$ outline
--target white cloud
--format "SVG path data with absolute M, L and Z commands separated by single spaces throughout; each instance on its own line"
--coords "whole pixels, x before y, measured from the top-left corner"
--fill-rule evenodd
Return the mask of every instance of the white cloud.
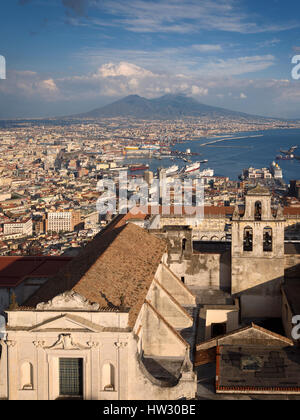
M 56 100 L 59 90 L 56 85 L 55 81 L 51 78 L 44 78 L 36 72 L 30 71 L 9 71 L 5 83 L 0 84 L 0 93 L 11 94 L 16 94 L 30 98 L 36 96 L 51 101 Z
M 58 89 L 53 79 L 50 79 L 46 80 L 42 80 L 39 85 L 43 89 L 50 90 L 48 91 L 54 92 L 58 91 Z
M 265 55 L 261 56 L 250 56 L 234 58 L 224 59 L 218 59 L 209 61 L 204 64 L 199 70 L 201 74 L 209 74 L 212 76 L 230 76 L 246 74 L 251 72 L 255 72 L 264 70 L 270 67 L 275 64 L 275 57 L 272 55 Z
M 153 77 L 154 75 L 153 73 L 134 64 L 125 62 L 121 62 L 117 64 L 111 63 L 104 64 L 100 67 L 99 72 L 99 73 L 103 78 L 110 77 L 119 77 L 117 76 L 131 77 L 135 76 L 140 77 L 149 77 L 149 76 Z
M 23 100 L 38 101 L 55 105 L 57 103 L 76 103 L 80 101 L 87 104 L 90 102 L 102 104 L 103 98 L 114 100 L 130 94 L 136 94 L 150 98 L 158 97 L 167 93 L 182 93 L 194 97 L 202 102 L 234 109 L 240 108 L 241 111 L 266 115 L 281 116 L 282 109 L 286 109 L 286 115 L 299 109 L 300 95 L 300 83 L 286 79 L 247 79 L 230 75 L 229 69 L 233 70 L 237 67 L 244 72 L 262 65 L 266 66 L 273 62 L 273 56 L 260 57 L 256 56 L 226 60 L 220 63 L 212 61 L 202 66 L 198 72 L 178 73 L 150 71 L 146 68 L 130 62 L 107 62 L 98 67 L 94 72 L 87 74 L 56 78 L 44 77 L 36 72 L 28 71 L 9 71 L 7 80 L 0 85 L 0 93 L 15 99 L 18 103 Z M 88 108 L 85 104 L 83 111 Z M 66 108 L 65 115 L 69 113 Z
M 221 45 L 217 44 L 196 44 L 192 45 L 192 47 L 193 49 L 201 52 L 212 52 L 221 51 L 222 49 Z
M 138 32 L 184 33 L 197 32 L 204 30 L 218 30 L 222 31 L 242 33 L 246 34 L 282 31 L 293 28 L 299 27 L 299 23 L 295 20 L 291 22 L 276 24 L 271 22 L 267 23 L 257 23 L 259 22 L 268 22 L 265 16 L 261 20 L 257 15 L 253 15 L 242 8 L 242 4 L 234 0 L 161 0 L 158 2 L 154 0 L 132 0 L 128 3 L 121 0 L 95 0 L 91 3 L 104 13 L 108 13 L 115 17 L 110 20 L 109 25 L 121 26 L 129 31 Z M 107 19 L 90 19 L 89 24 L 97 26 L 108 26 Z

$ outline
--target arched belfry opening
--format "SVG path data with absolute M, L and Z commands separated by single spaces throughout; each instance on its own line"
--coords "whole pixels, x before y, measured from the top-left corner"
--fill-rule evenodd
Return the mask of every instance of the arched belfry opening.
M 247 252 L 249 252 L 253 251 L 253 230 L 251 227 L 247 227 L 244 229 L 243 246 L 243 250 Z
M 262 206 L 261 201 L 257 201 L 255 202 L 254 217 L 256 221 L 261 221 L 262 217 Z
M 266 227 L 264 228 L 263 237 L 263 251 L 266 252 L 272 252 L 273 248 L 273 237 L 272 228 L 268 227 Z

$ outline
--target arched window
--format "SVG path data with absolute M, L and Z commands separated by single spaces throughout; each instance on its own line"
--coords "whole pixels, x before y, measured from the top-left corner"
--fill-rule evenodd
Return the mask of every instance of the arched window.
M 249 252 L 253 251 L 253 229 L 250 227 L 246 227 L 244 230 L 243 246 L 243 250 Z
M 186 249 L 186 244 L 187 240 L 184 238 L 182 241 L 182 251 L 185 251 Z
M 21 366 L 21 373 L 20 377 L 21 381 L 21 389 L 24 390 L 32 390 L 33 388 L 33 369 L 32 364 L 28 362 L 24 362 Z
M 262 206 L 260 201 L 257 201 L 255 204 L 255 210 L 254 214 L 255 220 L 256 220 L 260 221 L 261 219 L 262 210 Z
M 106 363 L 103 365 L 102 372 L 102 386 L 104 391 L 114 391 L 115 389 L 115 371 L 114 366 L 110 363 Z
M 271 252 L 272 250 L 272 228 L 266 227 L 265 229 L 264 227 L 263 240 L 263 251 L 267 252 Z

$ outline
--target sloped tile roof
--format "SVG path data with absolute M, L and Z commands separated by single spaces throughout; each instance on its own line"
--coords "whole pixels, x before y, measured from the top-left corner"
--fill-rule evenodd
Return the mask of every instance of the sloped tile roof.
M 86 247 L 79 256 L 75 258 L 54 277 L 50 279 L 31 297 L 25 303 L 23 309 L 30 307 L 34 308 L 39 302 L 46 302 L 56 296 L 68 290 L 73 290 L 92 302 L 98 303 L 101 308 L 110 308 L 118 310 L 122 307 L 129 309 L 129 326 L 133 327 L 137 316 L 144 302 L 147 293 L 162 257 L 166 250 L 166 245 L 165 241 L 154 236 L 136 225 L 129 223 L 127 225 L 101 232 Z
M 17 287 L 21 282 L 27 278 L 40 278 L 53 276 L 55 274 L 64 266 L 69 263 L 72 258 L 68 257 L 62 257 L 40 256 L 37 257 L 9 256 L 0 257 L 0 287 Z

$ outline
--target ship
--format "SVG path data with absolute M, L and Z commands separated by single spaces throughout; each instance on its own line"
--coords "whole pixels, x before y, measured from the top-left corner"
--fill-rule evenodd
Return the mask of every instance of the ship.
M 286 150 L 280 150 L 280 154 L 276 156 L 276 160 L 292 160 L 296 157 L 294 153 L 298 146 L 293 146 Z
M 117 171 L 121 171 L 128 170 L 128 166 L 124 166 L 120 167 L 116 167 L 110 168 L 107 170 L 115 172 Z
M 275 179 L 282 179 L 283 177 L 282 170 L 279 165 L 275 162 L 273 161 L 270 167 L 270 171 Z
M 134 166 L 130 166 L 130 171 L 136 171 L 145 170 L 149 169 L 149 165 L 136 165 Z
M 187 174 L 188 173 L 194 173 L 200 170 L 200 162 L 196 162 L 190 165 L 185 166 L 183 169 L 183 173 Z
M 299 147 L 297 146 L 293 146 L 291 147 L 287 150 L 280 150 L 280 151 L 283 155 L 290 156 L 292 158 L 294 158 L 294 151 Z
M 127 151 L 135 151 L 139 150 L 139 147 L 137 146 L 126 146 L 124 150 Z
M 166 169 L 166 174 L 167 176 L 171 176 L 177 174 L 179 169 L 180 168 L 176 165 L 174 165 Z
M 142 144 L 141 149 L 148 150 L 160 150 L 160 146 L 154 145 L 143 145 Z
M 295 156 L 293 155 L 280 155 L 282 154 L 276 156 L 276 160 L 293 160 Z
M 214 170 L 209 168 L 207 169 L 206 169 L 200 172 L 200 177 L 213 177 L 214 175 Z

